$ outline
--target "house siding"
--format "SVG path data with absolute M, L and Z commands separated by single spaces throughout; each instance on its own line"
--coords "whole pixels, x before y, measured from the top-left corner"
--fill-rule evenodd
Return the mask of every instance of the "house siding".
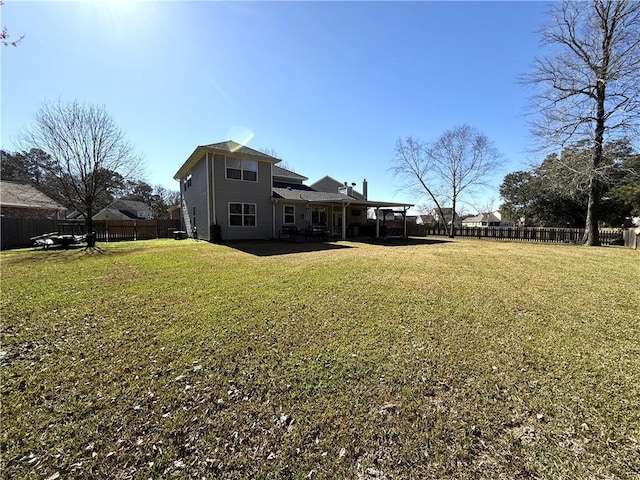
M 225 172 L 225 155 L 215 155 L 213 162 L 214 192 L 215 198 L 215 212 L 220 229 L 222 240 L 228 240 L 269 238 L 273 237 L 273 211 L 271 202 L 272 186 L 271 163 L 258 161 L 257 182 L 227 179 Z M 246 227 L 230 227 L 229 222 L 229 203 L 256 204 L 256 226 Z M 231 155 L 235 158 L 243 159 L 242 155 Z
M 191 185 L 185 190 L 184 186 L 187 177 L 181 180 L 182 198 L 182 215 L 186 230 L 190 236 L 195 225 L 197 228 L 198 238 L 209 240 L 210 230 L 209 217 L 209 213 L 207 201 L 207 177 L 206 158 L 203 156 L 191 170 Z M 194 217 L 194 206 L 195 208 L 195 220 Z
M 284 200 L 280 200 L 273 209 L 275 214 L 275 230 L 276 228 L 275 236 L 278 237 L 281 229 L 284 225 L 284 206 L 294 206 L 294 212 L 295 224 L 285 224 L 289 226 L 295 225 L 299 229 L 304 229 L 307 225 L 304 219 L 305 203 L 297 203 L 293 201 Z
M 336 193 L 340 187 L 344 186 L 344 184 L 338 181 L 327 177 L 324 177 L 310 186 L 318 191 L 325 192 L 329 192 Z

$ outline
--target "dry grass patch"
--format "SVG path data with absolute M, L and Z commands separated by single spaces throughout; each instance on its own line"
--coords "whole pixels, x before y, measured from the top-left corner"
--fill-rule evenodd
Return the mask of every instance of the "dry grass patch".
M 77 250 L 48 252 L 27 250 L 2 253 L 2 473 L 11 478 L 47 478 L 58 473 L 63 478 L 440 478 L 630 478 L 640 475 L 640 328 L 637 315 L 638 252 L 622 249 L 457 240 L 445 243 L 391 246 L 336 242 L 335 248 L 286 254 L 280 246 L 256 243 L 227 246 L 172 241 L 102 244 L 101 255 Z

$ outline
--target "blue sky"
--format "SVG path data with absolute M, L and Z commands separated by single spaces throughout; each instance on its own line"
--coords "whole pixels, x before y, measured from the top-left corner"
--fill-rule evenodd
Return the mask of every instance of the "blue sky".
M 537 159 L 528 154 L 531 142 L 524 112 L 530 93 L 517 77 L 530 71 L 534 56 L 540 52 L 537 31 L 546 20 L 546 4 L 539 2 L 199 2 L 105 0 L 101 1 L 35 2 L 7 0 L 0 12 L 12 38 L 26 35 L 18 48 L 2 47 L 2 149 L 17 150 L 14 140 L 21 129 L 29 125 L 38 106 L 45 100 L 75 100 L 103 105 L 146 161 L 146 181 L 177 190 L 173 175 L 196 146 L 231 139 L 242 141 L 251 137 L 248 147 L 274 150 L 290 167 L 314 181 L 326 175 L 360 185 L 364 177 L 368 180 L 370 199 L 419 203 L 424 202 L 400 188 L 401 182 L 389 172 L 396 139 L 412 135 L 428 141 L 465 122 L 488 136 L 506 159 L 505 167 L 494 174 L 493 187 L 470 201 L 479 209 L 493 197 L 499 206 L 498 187 L 506 173 L 526 168 Z M 465 210 L 476 213 L 472 205 Z

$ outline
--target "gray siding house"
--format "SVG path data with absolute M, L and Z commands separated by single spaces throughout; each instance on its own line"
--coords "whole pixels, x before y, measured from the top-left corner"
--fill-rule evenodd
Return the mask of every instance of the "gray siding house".
M 355 236 L 359 227 L 367 223 L 367 208 L 378 208 L 401 207 L 404 213 L 412 205 L 369 201 L 361 194 L 338 182 L 323 182 L 324 192 L 304 184 L 307 178 L 294 172 L 277 166 L 279 159 L 229 140 L 224 142 L 198 146 L 173 177 L 180 182 L 181 202 L 180 211 L 184 229 L 192 236 L 197 233 L 198 238 L 211 241 L 220 240 L 263 239 L 278 238 L 284 227 L 302 230 L 321 226 L 329 236 L 346 238 L 348 233 Z M 366 180 L 363 188 L 366 192 Z M 376 234 L 380 231 L 376 225 Z

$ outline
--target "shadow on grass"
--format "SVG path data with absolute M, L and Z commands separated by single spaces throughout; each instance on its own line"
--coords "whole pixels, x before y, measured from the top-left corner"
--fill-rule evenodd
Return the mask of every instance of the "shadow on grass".
M 239 240 L 225 242 L 224 245 L 234 249 L 258 256 L 269 256 L 321 251 L 350 248 L 352 247 L 345 245 L 340 245 L 329 242 L 292 242 L 277 240 Z
M 410 237 L 408 238 L 392 238 L 382 239 L 366 238 L 354 240 L 354 241 L 373 245 L 390 246 L 408 246 L 431 245 L 449 243 L 453 240 L 447 239 L 439 239 Z
M 101 248 L 96 243 L 96 247 L 89 247 L 85 245 L 51 246 L 46 249 L 42 247 L 35 247 L 11 250 L 7 250 L 8 253 L 3 257 L 3 261 L 10 263 L 20 263 L 39 262 L 45 259 L 57 259 L 71 261 L 89 258 L 92 257 L 106 255 L 110 256 L 125 253 L 124 251 L 107 251 Z
M 240 240 L 224 242 L 226 246 L 257 256 L 269 256 L 342 249 L 349 248 L 354 248 L 354 246 L 341 244 L 330 242 L 293 242 L 278 240 Z M 374 239 L 364 238 L 348 239 L 355 244 L 365 244 L 385 246 L 408 246 L 431 245 L 445 243 L 449 243 L 451 240 L 418 238 Z

